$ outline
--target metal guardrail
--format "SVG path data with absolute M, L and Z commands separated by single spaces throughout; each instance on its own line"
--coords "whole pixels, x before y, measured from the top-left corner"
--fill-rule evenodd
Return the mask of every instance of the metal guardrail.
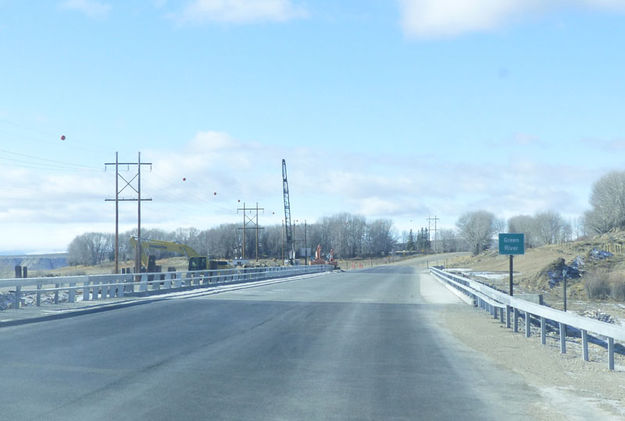
M 0 280 L 0 289 L 10 289 L 13 295 L 13 308 L 18 309 L 22 307 L 25 297 L 35 297 L 33 304 L 38 306 L 47 301 L 57 304 L 61 301 L 60 293 L 67 292 L 67 302 L 73 303 L 78 300 L 89 301 L 128 296 L 139 296 L 213 286 L 242 283 L 299 275 L 331 271 L 334 267 L 329 265 L 241 268 L 197 271 L 169 272 L 112 275 L 92 275 L 57 277 L 23 278 L 4 279 Z
M 529 338 L 532 318 L 540 322 L 541 334 L 541 344 L 546 345 L 546 329 L 549 322 L 555 323 L 558 327 L 559 331 L 561 353 L 566 353 L 566 343 L 567 327 L 571 327 L 581 331 L 583 360 L 589 361 L 588 343 L 589 339 L 589 332 L 607 338 L 608 364 L 610 370 L 614 370 L 615 340 L 625 344 L 625 328 L 597 320 L 591 319 L 578 315 L 558 310 L 513 297 L 489 287 L 479 282 L 463 277 L 451 274 L 435 267 L 431 267 L 430 272 L 474 300 L 474 305 L 482 308 L 490 312 L 495 319 L 499 317 L 502 324 L 504 320 L 504 312 L 507 328 L 513 327 L 514 332 L 518 332 L 518 320 L 522 313 L 525 319 L 525 336 Z

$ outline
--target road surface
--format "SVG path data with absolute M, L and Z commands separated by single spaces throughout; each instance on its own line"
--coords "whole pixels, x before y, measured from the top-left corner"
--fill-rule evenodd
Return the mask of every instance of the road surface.
M 164 301 L 68 319 L 0 329 L 0 415 L 1 419 L 84 420 L 180 420 L 184 419 L 271 420 L 432 420 L 530 420 L 527 407 L 541 398 L 516 375 L 496 365 L 465 346 L 438 325 L 438 319 L 448 306 L 462 306 L 444 289 L 412 266 L 385 266 L 367 270 L 333 274 L 219 294 Z

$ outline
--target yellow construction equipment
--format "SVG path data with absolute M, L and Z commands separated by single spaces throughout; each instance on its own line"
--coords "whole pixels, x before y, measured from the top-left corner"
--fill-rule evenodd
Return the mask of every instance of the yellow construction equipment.
M 156 272 L 155 257 L 152 253 L 156 250 L 163 250 L 179 254 L 186 255 L 188 259 L 188 270 L 200 270 L 225 268 L 229 267 L 228 262 L 221 260 L 210 260 L 205 256 L 201 256 L 191 247 L 180 243 L 158 240 L 153 240 L 141 238 L 141 260 L 148 272 Z M 132 247 L 136 249 L 138 240 L 134 235 L 129 240 Z

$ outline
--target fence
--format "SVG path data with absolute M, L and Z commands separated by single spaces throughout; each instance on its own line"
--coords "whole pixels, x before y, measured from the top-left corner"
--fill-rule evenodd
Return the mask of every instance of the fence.
M 81 276 L 7 279 L 0 280 L 0 289 L 9 289 L 12 296 L 12 308 L 19 309 L 22 305 L 26 297 L 34 297 L 33 304 L 39 306 L 46 301 L 57 304 L 62 300 L 59 294 L 66 293 L 67 297 L 62 301 L 75 302 L 79 299 L 87 301 L 128 296 L 143 296 L 153 294 L 220 285 L 241 283 L 299 275 L 324 272 L 332 270 L 334 266 L 326 265 L 268 267 L 227 269 L 203 271 L 197 271 L 108 275 L 89 275 Z
M 541 344 L 546 345 L 546 333 L 548 324 L 556 325 L 559 333 L 561 353 L 566 353 L 566 346 L 567 326 L 581 331 L 583 360 L 589 361 L 588 343 L 591 338 L 590 333 L 604 337 L 607 341 L 608 365 L 610 370 L 614 370 L 615 340 L 625 343 L 625 328 L 615 325 L 554 309 L 510 296 L 471 279 L 451 274 L 438 268 L 431 267 L 430 271 L 434 275 L 473 299 L 474 305 L 490 312 L 494 318 L 498 318 L 504 324 L 504 313 L 506 326 L 518 332 L 519 318 L 523 317 L 525 321 L 525 336 L 529 337 L 531 333 L 531 324 L 533 320 L 540 325 L 541 337 Z

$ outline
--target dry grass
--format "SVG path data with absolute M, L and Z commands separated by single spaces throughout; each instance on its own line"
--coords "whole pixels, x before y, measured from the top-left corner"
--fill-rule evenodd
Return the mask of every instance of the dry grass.
M 622 303 L 625 299 L 625 240 L 625 232 L 612 232 L 605 235 L 570 243 L 526 249 L 526 254 L 514 257 L 515 284 L 525 291 L 544 294 L 546 302 L 556 304 L 562 300 L 563 289 L 561 285 L 551 288 L 548 283 L 547 270 L 559 259 L 564 259 L 568 265 L 578 256 L 582 257 L 585 261 L 582 278 L 569 280 L 567 294 L 569 298 L 582 301 L 592 301 L 598 303 Z M 509 271 L 509 257 L 500 255 L 495 251 L 489 251 L 476 256 L 468 256 L 454 262 L 449 266 L 470 268 L 475 271 L 504 272 Z M 606 259 L 598 260 L 590 257 L 590 252 L 595 249 L 611 251 L 614 255 Z
M 592 299 L 605 299 L 610 296 L 611 288 L 610 289 L 609 273 L 605 270 L 599 270 L 590 272 L 585 275 L 585 280 L 584 285 L 586 292 L 587 296 Z

